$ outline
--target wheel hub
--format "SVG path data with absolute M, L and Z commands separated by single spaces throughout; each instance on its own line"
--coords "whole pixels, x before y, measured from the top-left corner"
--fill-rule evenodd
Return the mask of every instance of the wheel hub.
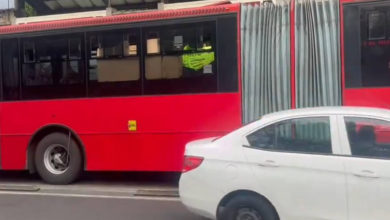
M 53 160 L 54 158 L 54 163 L 57 165 L 64 165 L 64 161 L 62 159 L 63 155 L 59 153 L 55 153 L 57 154 L 54 154 Z
M 44 163 L 47 170 L 52 173 L 58 175 L 64 173 L 68 169 L 69 165 L 69 155 L 70 157 L 68 150 L 65 146 L 58 144 L 53 144 L 48 147 L 45 151 L 44 156 Z
M 237 215 L 236 220 L 262 220 L 262 218 L 258 212 L 256 210 L 247 208 L 243 208 L 239 210 Z

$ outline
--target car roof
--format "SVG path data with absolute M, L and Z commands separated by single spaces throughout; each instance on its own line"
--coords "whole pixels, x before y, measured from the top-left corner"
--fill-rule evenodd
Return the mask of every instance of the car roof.
M 262 119 L 271 120 L 277 118 L 300 116 L 321 115 L 345 115 L 368 116 L 372 116 L 390 118 L 390 110 L 381 108 L 363 107 L 316 107 L 314 108 L 302 108 L 298 109 L 286 110 L 278 112 L 268 114 L 263 116 Z

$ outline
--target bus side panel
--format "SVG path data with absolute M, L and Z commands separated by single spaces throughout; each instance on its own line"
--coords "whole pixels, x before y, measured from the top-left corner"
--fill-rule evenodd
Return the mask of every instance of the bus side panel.
M 2 164 L 4 169 L 24 169 L 26 165 L 26 153 L 29 137 L 45 125 L 58 124 L 66 126 L 74 130 L 81 139 L 85 147 L 87 169 L 92 170 L 156 170 L 177 171 L 181 169 L 181 161 L 185 143 L 194 139 L 224 134 L 241 126 L 240 93 L 229 93 L 227 94 L 207 94 L 138 97 L 120 98 L 103 98 L 41 101 L 13 102 L 2 102 L 2 113 L 0 120 L 0 129 L 2 137 Z M 136 122 L 136 131 L 129 131 L 129 123 Z
M 1 168 L 5 170 L 21 170 L 26 169 L 27 153 L 27 148 L 30 137 L 29 135 L 3 135 L 0 137 L 1 155 Z
M 184 152 L 184 147 L 187 142 L 202 138 L 221 135 L 223 133 L 216 133 L 208 132 L 206 133 L 183 133 L 161 134 L 145 134 L 123 135 L 101 135 L 97 136 L 91 135 L 85 135 L 81 137 L 86 143 L 87 148 L 86 151 L 88 155 L 87 170 L 102 171 L 116 171 L 114 170 L 125 171 L 129 170 L 136 171 L 180 171 L 182 164 L 182 160 Z
M 371 107 L 390 108 L 390 88 L 361 88 L 357 89 L 345 89 L 344 92 L 343 98 L 343 102 L 345 106 L 364 106 Z
M 11 170 L 21 170 L 26 169 L 27 149 L 28 143 L 31 135 L 27 135 L 20 133 L 17 135 L 10 135 L 4 136 L 2 131 L 3 131 L 2 125 L 0 128 L 0 169 Z M 18 117 L 10 118 L 14 116 L 10 115 L 7 117 L 3 115 L 4 111 L 3 110 L 4 104 L 0 102 L 0 124 L 5 118 L 9 119 L 7 123 L 12 123 L 18 121 L 19 119 Z

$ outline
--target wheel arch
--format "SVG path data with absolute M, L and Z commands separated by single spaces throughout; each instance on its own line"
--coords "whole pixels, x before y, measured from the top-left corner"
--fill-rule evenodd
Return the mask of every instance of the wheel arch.
M 237 196 L 246 195 L 254 196 L 265 201 L 270 204 L 273 208 L 279 219 L 280 219 L 279 213 L 274 204 L 267 198 L 263 195 L 251 190 L 248 190 L 245 189 L 241 190 L 236 190 L 229 193 L 222 198 L 217 207 L 217 211 L 216 215 L 218 220 L 220 219 L 222 208 L 227 205 L 227 203 Z
M 28 169 L 30 173 L 35 173 L 36 171 L 35 165 L 34 162 L 34 156 L 36 148 L 40 140 L 50 133 L 59 132 L 67 134 L 70 132 L 72 136 L 73 137 L 74 137 L 76 142 L 81 150 L 83 162 L 83 168 L 85 171 L 86 167 L 86 163 L 87 159 L 85 150 L 85 146 L 81 139 L 73 129 L 72 129 L 68 126 L 61 124 L 49 124 L 44 126 L 43 126 L 36 131 L 34 133 L 30 138 L 27 148 L 27 160 L 26 165 L 27 171 Z

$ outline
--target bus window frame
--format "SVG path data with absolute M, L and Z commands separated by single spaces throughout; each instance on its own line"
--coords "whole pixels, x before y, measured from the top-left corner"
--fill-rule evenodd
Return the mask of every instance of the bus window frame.
M 181 92 L 177 93 L 163 92 L 156 93 L 145 91 L 145 86 L 149 88 L 151 84 L 158 84 L 160 80 L 161 83 L 168 82 L 175 84 L 179 84 L 183 82 L 187 81 L 191 79 L 190 77 L 184 77 L 172 79 L 166 79 L 162 78 L 153 80 L 154 79 L 147 79 L 145 69 L 143 73 L 144 86 L 143 95 L 150 96 L 184 94 L 198 94 L 219 93 L 218 86 L 219 88 L 219 63 L 218 56 L 217 27 L 217 23 L 218 19 L 214 19 L 216 20 L 212 20 L 193 23 L 195 27 L 195 25 L 210 27 L 213 29 L 212 34 L 212 46 L 215 58 L 212 69 L 213 73 L 209 76 L 204 77 L 202 78 L 212 77 L 213 83 L 213 88 L 216 91 L 210 92 L 211 91 L 203 92 Z M 168 33 L 164 33 L 164 31 L 168 30 L 172 31 L 174 25 L 168 25 L 156 26 L 147 27 L 142 29 L 143 36 L 147 36 L 147 33 L 152 32 L 156 32 L 160 33 L 159 37 L 160 41 L 159 45 L 160 47 L 160 54 L 147 54 L 147 37 L 141 38 L 143 46 L 142 56 L 144 61 L 143 65 L 144 69 L 146 68 L 145 61 L 147 56 L 164 56 L 163 51 L 163 47 L 162 38 Z M 190 23 L 179 23 L 175 25 L 177 25 L 179 30 L 187 29 Z M 182 55 L 187 54 L 184 50 L 182 51 L 178 51 L 176 55 Z
M 16 33 L 0 35 L 0 42 L 4 39 L 18 39 L 19 63 L 19 99 L 11 100 L 4 100 L 3 96 L 4 90 L 3 84 L 1 80 L 0 101 L 3 102 L 28 101 L 59 100 L 101 98 L 109 98 L 118 97 L 122 98 L 129 97 L 160 96 L 189 95 L 215 94 L 226 93 L 240 93 L 241 89 L 240 80 L 239 57 L 237 52 L 234 54 L 237 65 L 234 76 L 236 79 L 236 87 L 234 91 L 220 91 L 219 88 L 220 83 L 218 77 L 217 82 L 217 88 L 216 92 L 179 93 L 171 94 L 158 94 L 148 95 L 144 93 L 145 62 L 143 50 L 145 49 L 145 45 L 143 43 L 143 30 L 146 28 L 169 25 L 189 24 L 194 23 L 211 22 L 215 22 L 215 28 L 217 33 L 219 19 L 228 18 L 234 18 L 236 22 L 239 18 L 239 13 L 235 12 L 231 12 L 225 14 L 211 15 L 195 17 L 162 19 L 156 20 L 149 20 L 140 22 L 113 24 L 109 25 L 78 27 L 68 29 L 50 30 L 25 33 Z M 84 35 L 83 44 L 84 42 L 84 55 L 82 58 L 87 58 L 84 63 L 85 79 L 84 86 L 86 91 L 84 96 L 78 97 L 44 99 L 23 99 L 22 88 L 22 78 L 21 61 L 23 54 L 21 51 L 21 39 L 37 37 L 42 37 L 56 35 L 60 35 L 63 34 L 69 35 L 74 34 Z M 89 75 L 88 66 L 88 53 L 85 49 L 88 49 L 88 33 L 94 32 L 127 29 L 132 29 L 135 28 L 140 28 L 140 38 L 141 42 L 140 47 L 141 84 L 142 94 L 135 96 L 102 96 L 97 97 L 88 95 L 88 79 Z M 215 36 L 216 55 L 219 49 L 218 38 L 218 32 Z M 234 35 L 236 35 L 236 39 L 239 39 L 239 31 L 234 29 Z M 3 66 L 1 63 L 0 69 L 1 79 L 3 78 Z M 240 49 L 240 45 L 236 45 L 236 50 Z M 0 51 L 2 51 L 2 46 L 0 43 Z M 239 27 L 235 21 L 236 28 Z
M 141 37 L 138 32 L 140 28 L 134 27 L 130 27 L 128 28 L 121 28 L 109 30 L 101 31 L 85 32 L 86 40 L 85 44 L 87 48 L 85 52 L 86 56 L 86 71 L 87 79 L 86 77 L 87 83 L 86 88 L 88 96 L 85 98 L 98 98 L 119 97 L 132 97 L 143 96 L 143 83 L 142 78 L 143 74 L 141 66 L 142 66 L 141 58 L 142 56 L 142 51 L 140 51 L 140 46 L 141 48 L 142 41 Z M 104 86 L 105 83 L 107 87 L 114 87 L 114 83 L 121 84 L 119 83 L 125 84 L 125 83 L 129 84 L 133 83 L 139 84 L 140 90 L 140 94 L 131 94 L 109 95 L 91 95 L 95 89 L 99 87 L 99 82 L 95 83 L 92 83 L 90 79 L 90 70 L 89 61 L 94 59 L 98 60 L 121 59 L 131 58 L 129 57 L 138 57 L 139 61 L 139 79 L 134 81 L 128 81 L 106 82 L 101 82 L 100 86 Z M 137 38 L 137 55 L 125 56 L 123 54 L 123 50 L 121 56 L 110 58 L 105 57 L 99 58 L 98 57 L 94 58 L 91 55 L 91 37 L 96 35 L 100 33 L 101 35 L 108 34 L 115 32 L 123 37 L 123 35 L 128 34 L 134 30 Z M 93 87 L 88 86 L 93 84 L 97 84 Z M 123 49 L 123 44 L 122 47 Z
M 83 47 L 85 43 L 83 37 L 83 33 L 81 32 L 72 33 L 59 35 L 59 34 L 39 36 L 40 37 L 33 37 L 27 36 L 23 38 L 18 38 L 19 54 L 19 72 L 20 82 L 19 80 L 20 88 L 20 96 L 19 100 L 23 101 L 38 100 L 49 100 L 66 99 L 70 99 L 85 98 L 85 77 L 84 62 L 85 64 Z M 83 74 L 82 78 L 83 82 L 72 84 L 65 83 L 64 85 L 53 82 L 53 84 L 47 85 L 36 85 L 38 86 L 25 85 L 23 81 L 24 80 L 23 65 L 30 64 L 48 63 L 53 64 L 53 62 L 77 62 L 82 65 L 79 68 L 82 72 L 78 74 Z M 24 42 L 30 40 L 36 44 L 36 40 L 41 37 L 43 38 L 52 39 L 57 36 L 61 36 L 67 45 L 66 58 L 58 60 L 54 60 L 46 61 L 48 60 L 40 61 L 38 56 L 40 55 L 38 49 L 36 49 L 36 58 L 34 62 L 25 63 L 24 58 Z M 84 91 L 78 95 L 74 95 L 69 97 L 63 97 L 59 96 L 54 98 L 41 98 L 43 97 L 36 98 L 32 98 L 31 95 L 27 98 L 24 98 L 23 94 L 25 90 L 39 90 L 39 87 L 43 88 L 47 90 L 52 89 L 57 86 L 62 86 L 66 88 L 68 85 L 68 89 L 72 89 L 76 88 Z M 76 39 L 80 40 L 80 45 L 81 49 L 79 58 L 70 58 L 69 49 L 69 41 L 72 39 Z M 53 79 L 55 74 L 55 69 L 52 69 Z
M 341 71 L 342 87 L 343 101 L 346 99 L 344 91 L 349 90 L 360 90 L 373 89 L 390 88 L 390 86 L 353 86 L 347 87 L 347 80 L 346 65 L 345 30 L 345 18 L 344 14 L 345 6 L 355 6 L 371 8 L 370 7 L 390 6 L 390 1 L 388 0 L 382 2 L 375 0 L 340 0 L 340 5 L 339 9 L 340 15 L 340 48 L 342 68 Z M 389 27 L 386 27 L 385 34 L 390 34 Z M 368 34 L 368 30 L 364 31 Z M 387 21 L 389 25 L 390 20 Z M 371 11 L 375 11 L 372 8 Z M 390 36 L 386 36 L 389 37 L 390 39 Z

